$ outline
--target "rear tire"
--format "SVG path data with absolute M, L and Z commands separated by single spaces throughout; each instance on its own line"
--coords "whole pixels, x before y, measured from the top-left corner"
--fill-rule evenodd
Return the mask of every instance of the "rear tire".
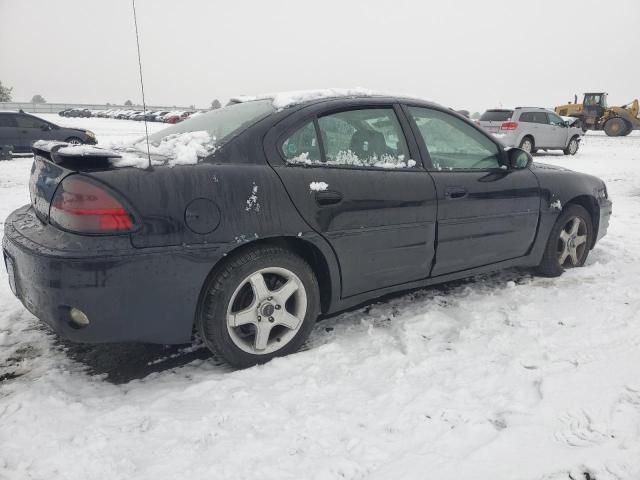
M 264 246 L 251 248 L 233 257 L 214 270 L 203 290 L 196 317 L 196 326 L 201 337 L 214 356 L 240 369 L 267 362 L 275 357 L 287 355 L 298 350 L 307 339 L 316 321 L 319 310 L 319 289 L 315 275 L 307 262 L 292 252 L 279 247 Z
M 606 121 L 603 127 L 606 134 L 613 137 L 622 136 L 626 134 L 627 128 L 627 124 L 623 119 L 618 117 L 614 117 Z
M 570 204 L 564 209 L 555 222 L 549 237 L 542 260 L 536 270 L 538 274 L 548 277 L 556 277 L 562 274 L 566 268 L 582 267 L 588 256 L 593 240 L 593 227 L 591 217 L 588 211 L 580 205 Z
M 533 138 L 529 136 L 525 136 L 522 140 L 519 146 L 522 150 L 524 150 L 528 153 L 533 153 L 535 149 L 535 144 Z
M 577 136 L 573 136 L 575 137 L 572 137 L 567 146 L 562 152 L 566 155 L 575 155 L 577 152 L 579 148 L 579 141 Z

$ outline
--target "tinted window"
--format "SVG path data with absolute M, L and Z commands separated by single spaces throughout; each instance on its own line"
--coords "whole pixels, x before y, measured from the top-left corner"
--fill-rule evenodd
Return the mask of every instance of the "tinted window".
M 500 168 L 500 151 L 497 145 L 486 136 L 463 120 L 441 111 L 417 107 L 409 107 L 410 113 L 419 130 L 428 150 L 434 168 L 439 170 L 444 169 L 481 169 Z
M 513 112 L 512 110 L 488 110 L 480 116 L 480 121 L 505 121 L 511 119 Z
M 16 115 L 12 114 L 0 114 L 0 127 L 15 127 L 15 125 L 13 117 Z
M 282 151 L 285 158 L 288 162 L 297 163 L 313 163 L 321 161 L 321 157 L 314 123 L 310 120 L 306 125 L 299 129 L 286 139 L 282 145 Z
M 520 122 L 533 123 L 534 123 L 534 119 L 533 114 L 532 112 L 525 112 L 520 115 L 519 120 Z
M 327 163 L 337 165 L 347 165 L 386 168 L 397 168 L 414 167 L 416 162 L 410 159 L 406 141 L 393 108 L 370 109 L 351 110 L 320 117 L 318 121 Z
M 28 115 L 16 115 L 15 119 L 18 127 L 21 128 L 40 128 L 44 125 L 49 125 L 45 121 Z
M 519 119 L 520 122 L 545 124 L 549 122 L 548 121 L 545 112 L 524 112 L 520 114 Z

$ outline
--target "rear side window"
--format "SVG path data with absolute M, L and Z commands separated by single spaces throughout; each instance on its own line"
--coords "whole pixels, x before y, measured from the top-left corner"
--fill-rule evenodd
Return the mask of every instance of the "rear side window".
M 14 127 L 16 126 L 13 117 L 16 115 L 10 114 L 0 114 L 0 127 Z
M 520 114 L 519 121 L 527 123 L 537 123 L 544 124 L 548 123 L 547 118 L 545 112 L 524 112 Z
M 47 123 L 40 119 L 27 115 L 18 115 L 15 117 L 18 128 L 40 128 L 45 125 L 47 125 Z
M 410 114 L 415 122 L 427 148 L 434 168 L 438 170 L 459 170 L 492 169 L 500 167 L 500 150 L 497 145 L 486 136 L 463 120 L 444 112 L 420 107 L 409 107 Z
M 410 158 L 406 141 L 393 108 L 372 108 L 339 112 L 320 117 L 317 122 L 322 150 L 319 149 L 313 122 L 308 123 L 286 139 L 281 146 L 284 157 L 290 163 L 301 163 L 310 164 L 317 163 L 334 166 L 368 167 L 379 168 L 411 168 L 416 166 L 416 162 Z
M 513 110 L 488 110 L 480 116 L 480 121 L 505 121 L 510 120 L 513 114 Z
M 286 161 L 292 163 L 316 163 L 321 162 L 321 158 L 319 146 L 314 123 L 311 121 L 296 131 L 289 137 L 285 141 L 282 146 L 282 151 Z

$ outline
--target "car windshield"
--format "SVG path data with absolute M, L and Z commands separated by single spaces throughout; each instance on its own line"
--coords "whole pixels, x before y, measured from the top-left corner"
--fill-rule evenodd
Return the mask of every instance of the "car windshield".
M 271 99 L 234 104 L 196 116 L 149 136 L 150 143 L 158 145 L 168 137 L 175 137 L 184 134 L 194 133 L 207 134 L 210 138 L 210 145 L 218 145 L 268 115 L 275 111 Z
M 505 121 L 510 119 L 513 113 L 513 110 L 488 110 L 480 117 L 480 121 Z

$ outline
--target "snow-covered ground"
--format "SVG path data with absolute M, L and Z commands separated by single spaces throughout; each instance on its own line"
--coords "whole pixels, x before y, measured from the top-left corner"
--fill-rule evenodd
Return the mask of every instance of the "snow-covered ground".
M 555 279 L 536 278 L 525 272 L 509 271 L 399 296 L 319 322 L 305 351 L 245 371 L 231 371 L 215 364 L 202 349 L 128 346 L 74 347 L 58 341 L 11 295 L 4 270 L 0 271 L 0 479 L 296 479 L 575 480 L 640 479 L 640 135 L 636 133 L 621 139 L 589 133 L 576 157 L 542 153 L 535 159 L 598 175 L 606 181 L 615 209 L 609 233 L 590 255 L 586 266 Z M 27 183 L 31 159 L 0 162 L 0 219 L 28 200 Z M 52 119 L 62 124 L 82 125 L 96 132 L 100 141 L 137 137 L 145 131 L 142 123 L 102 119 Z

